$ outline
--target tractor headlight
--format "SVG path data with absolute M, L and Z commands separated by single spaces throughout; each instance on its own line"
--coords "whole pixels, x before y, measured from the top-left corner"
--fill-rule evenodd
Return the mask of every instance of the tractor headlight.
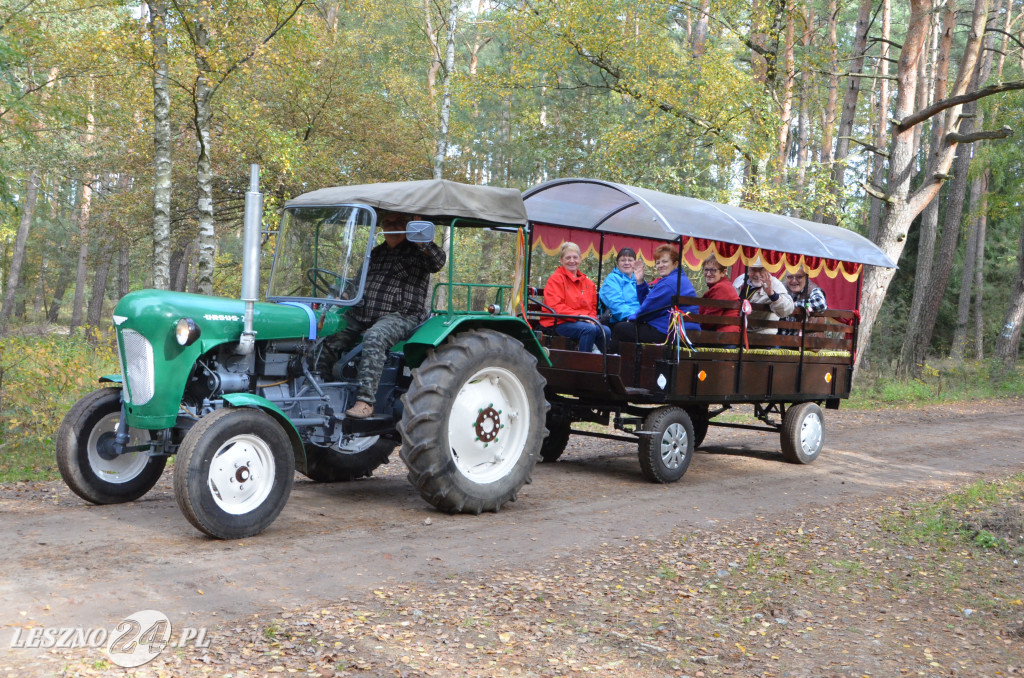
M 175 337 L 178 344 L 183 347 L 192 345 L 199 337 L 201 333 L 198 325 L 190 318 L 182 318 L 177 321 L 175 329 Z

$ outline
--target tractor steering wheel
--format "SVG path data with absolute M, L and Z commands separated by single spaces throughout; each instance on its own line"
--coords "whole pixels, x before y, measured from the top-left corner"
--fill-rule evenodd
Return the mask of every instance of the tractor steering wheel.
M 306 270 L 306 277 L 313 287 L 314 295 L 329 298 L 339 298 L 343 287 L 345 286 L 346 278 L 338 273 L 325 269 L 314 267 Z

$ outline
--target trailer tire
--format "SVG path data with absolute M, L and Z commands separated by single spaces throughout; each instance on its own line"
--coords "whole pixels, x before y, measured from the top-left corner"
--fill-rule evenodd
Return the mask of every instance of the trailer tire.
M 294 478 L 294 452 L 287 433 L 274 418 L 261 410 L 252 408 L 224 408 L 204 417 L 189 430 L 180 446 L 175 464 L 174 489 L 179 508 L 192 525 L 209 536 L 222 539 L 239 539 L 259 534 L 277 518 L 288 499 Z
M 787 410 L 783 420 L 781 434 L 781 445 L 783 458 L 787 461 L 798 464 L 810 464 L 818 458 L 823 447 L 824 439 L 824 421 L 822 412 L 819 406 L 811 401 L 795 405 Z
M 676 482 L 685 474 L 692 459 L 694 447 L 693 425 L 687 412 L 683 408 L 667 406 L 657 409 L 646 418 L 643 425 L 643 430 L 652 434 L 641 436 L 639 444 L 639 459 L 642 473 L 650 481 L 664 484 Z
M 70 489 L 83 499 L 94 504 L 113 504 L 133 501 L 145 495 L 160 479 L 166 463 L 166 456 L 149 456 L 144 450 L 115 456 L 107 454 L 107 447 L 111 450 L 119 423 L 122 388 L 101 388 L 86 395 L 73 405 L 61 422 L 56 438 L 56 458 L 59 472 Z M 150 441 L 150 431 L 143 429 L 129 429 L 129 445 L 138 445 Z
M 694 449 L 699 448 L 705 440 L 709 427 L 708 405 L 694 405 L 684 408 L 690 418 L 693 427 Z
M 423 363 L 414 371 L 412 384 L 402 399 L 404 409 L 399 428 L 403 441 L 401 456 L 409 471 L 408 478 L 427 502 L 442 511 L 478 514 L 484 511 L 498 511 L 505 503 L 515 500 L 521 487 L 530 481 L 546 431 L 544 423 L 548 405 L 544 395 L 545 381 L 536 368 L 536 360 L 516 339 L 496 331 L 483 329 L 463 332 L 449 337 L 443 344 L 429 351 Z
M 345 482 L 372 476 L 374 470 L 388 462 L 391 453 L 397 445 L 395 441 L 379 437 L 357 451 L 344 447 L 339 448 L 305 444 L 307 471 L 303 474 L 315 482 L 324 483 Z M 356 443 L 369 438 L 356 438 L 351 441 Z

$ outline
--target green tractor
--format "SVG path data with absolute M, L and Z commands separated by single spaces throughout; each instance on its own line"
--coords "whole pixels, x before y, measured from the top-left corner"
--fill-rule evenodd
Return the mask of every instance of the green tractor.
M 246 199 L 242 299 L 231 299 L 157 290 L 134 291 L 120 300 L 113 314 L 122 373 L 100 378 L 106 385 L 76 402 L 61 423 L 56 443 L 59 472 L 75 494 L 97 505 L 137 500 L 157 484 L 169 456 L 174 455 L 174 493 L 181 511 L 197 529 L 215 538 L 231 539 L 258 535 L 278 517 L 289 496 L 296 470 L 316 482 L 346 481 L 368 476 L 400 445 L 409 478 L 426 501 L 441 511 L 475 513 L 500 510 L 529 481 L 543 441 L 548 405 L 537 363 L 550 364 L 532 329 L 514 312 L 524 304 L 527 217 L 519 191 L 438 181 L 417 181 L 322 189 L 294 198 L 283 207 L 265 301 L 258 301 L 262 204 L 255 165 Z M 344 416 L 357 391 L 355 367 L 361 346 L 326 361 L 325 339 L 346 327 L 346 310 L 362 300 L 370 251 L 379 238 L 377 219 L 380 208 L 419 216 L 405 233 L 413 243 L 434 240 L 436 225 L 452 234 L 446 270 L 434 284 L 429 317 L 409 339 L 392 348 L 381 379 L 373 416 L 362 420 Z

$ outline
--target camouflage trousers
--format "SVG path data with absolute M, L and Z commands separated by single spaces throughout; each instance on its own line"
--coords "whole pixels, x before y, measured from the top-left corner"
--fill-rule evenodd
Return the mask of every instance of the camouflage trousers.
M 410 337 L 416 327 L 423 321 L 419 318 L 395 313 L 391 313 L 380 318 L 369 327 L 350 318 L 344 330 L 325 339 L 322 354 L 317 364 L 320 372 L 331 372 L 334 362 L 344 353 L 357 345 L 362 336 L 362 350 L 359 360 L 357 376 L 358 384 L 356 399 L 373 405 L 382 373 L 389 351 L 393 345 Z

